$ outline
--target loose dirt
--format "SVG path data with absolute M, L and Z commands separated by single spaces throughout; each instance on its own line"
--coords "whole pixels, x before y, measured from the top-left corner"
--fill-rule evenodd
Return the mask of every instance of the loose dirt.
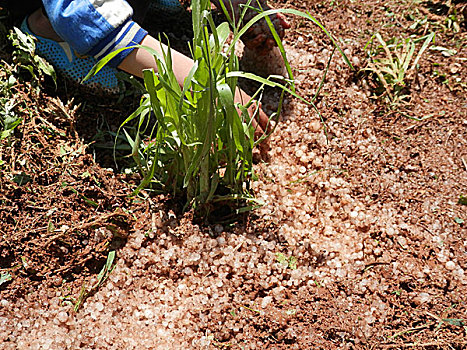
M 137 178 L 114 169 L 111 151 L 114 142 L 107 132 L 113 133 L 138 100 L 135 94 L 103 101 L 78 90 L 47 88 L 38 92 L 27 84 L 17 86 L 18 110 L 24 119 L 11 144 L 1 143 L 2 175 L 0 179 L 0 270 L 13 278 L 0 286 L 0 341 L 2 349 L 364 349 L 387 348 L 464 349 L 467 336 L 467 207 L 459 203 L 460 195 L 467 196 L 467 170 L 466 31 L 460 14 L 456 33 L 442 4 L 411 2 L 305 1 L 301 5 L 277 1 L 273 6 L 309 10 L 336 36 L 356 69 L 352 72 L 337 53 L 331 60 L 325 83 L 316 104 L 321 115 L 301 101 L 288 97 L 279 124 L 270 141 L 270 150 L 256 166 L 258 178 L 252 185 L 263 206 L 232 224 L 198 225 L 168 197 L 148 195 L 128 197 Z M 374 97 L 372 80 L 358 71 L 366 66 L 365 44 L 376 31 L 386 38 L 425 34 L 435 29 L 436 46 L 454 51 L 430 50 L 420 60 L 416 83 L 412 84 L 410 102 L 390 111 L 385 102 Z M 317 90 L 333 49 L 329 39 L 315 26 L 300 19 L 290 18 L 292 26 L 283 40 L 297 80 L 297 93 L 310 100 Z M 105 282 L 93 289 L 109 252 L 116 250 L 116 265 Z M 266 91 L 264 107 L 271 111 L 277 106 L 277 91 Z M 73 309 L 83 289 L 89 292 L 76 313 Z M 453 6 L 461 13 L 462 3 Z M 174 38 L 184 40 L 178 31 Z

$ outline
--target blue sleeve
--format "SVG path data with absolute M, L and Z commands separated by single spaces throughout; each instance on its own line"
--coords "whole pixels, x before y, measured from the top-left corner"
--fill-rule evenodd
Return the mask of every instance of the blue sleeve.
M 101 59 L 111 52 L 121 48 L 139 44 L 148 33 L 132 20 L 133 11 L 130 5 L 124 0 L 43 0 L 43 4 L 52 25 L 57 34 L 71 46 L 78 54 L 91 55 L 97 59 Z M 111 65 L 116 66 L 132 51 L 128 49 L 123 51 L 111 61 Z

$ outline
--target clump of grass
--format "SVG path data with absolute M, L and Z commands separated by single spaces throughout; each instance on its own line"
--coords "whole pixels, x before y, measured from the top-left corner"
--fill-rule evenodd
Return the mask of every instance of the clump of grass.
M 378 97 L 387 100 L 392 107 L 396 106 L 402 103 L 406 103 L 410 101 L 410 88 L 416 76 L 419 61 L 422 56 L 434 38 L 434 33 L 425 36 L 417 39 L 407 38 L 405 39 L 393 38 L 387 41 L 383 40 L 380 34 L 376 33 L 365 46 L 365 52 L 368 48 L 368 59 L 367 66 L 363 70 L 369 73 L 370 77 L 374 79 L 376 86 L 375 90 Z M 417 53 L 417 43 L 423 41 L 423 43 Z M 377 42 L 375 45 L 374 40 L 375 38 Z
M 146 91 L 137 110 L 127 118 L 121 127 L 132 149 L 131 154 L 143 179 L 135 193 L 144 188 L 186 196 L 186 208 L 191 206 L 206 214 L 221 202 L 230 201 L 240 210 L 248 209 L 252 206 L 241 207 L 245 202 L 252 199 L 250 192 L 250 180 L 254 177 L 252 149 L 269 135 L 265 134 L 256 141 L 254 137 L 253 118 L 248 112 L 254 100 L 235 103 L 238 79 L 243 78 L 254 80 L 262 85 L 252 97 L 259 100 L 265 86 L 277 87 L 283 90 L 277 111 L 270 116 L 271 120 L 278 117 L 281 109 L 284 92 L 301 99 L 295 92 L 292 71 L 286 57 L 285 50 L 269 16 L 279 12 L 295 14 L 312 20 L 337 44 L 323 26 L 309 14 L 293 10 L 257 10 L 259 14 L 240 27 L 249 4 L 244 7 L 239 19 L 229 19 L 234 38 L 227 44 L 230 23 L 214 24 L 208 0 L 193 0 L 192 13 L 194 38 L 190 48 L 194 64 L 183 85 L 179 86 L 172 68 L 170 47 L 161 54 L 146 47 L 154 56 L 158 72 L 146 69 L 143 73 Z M 256 22 L 265 19 L 278 45 L 288 71 L 288 77 L 272 76 L 266 79 L 253 74 L 240 71 L 238 58 L 234 54 L 235 44 L 246 31 Z M 123 128 L 131 122 L 136 122 L 137 130 L 136 135 L 131 135 Z M 94 71 L 111 59 L 118 51 L 101 61 Z M 338 48 L 350 66 L 348 59 Z M 305 102 L 314 106 L 313 102 Z

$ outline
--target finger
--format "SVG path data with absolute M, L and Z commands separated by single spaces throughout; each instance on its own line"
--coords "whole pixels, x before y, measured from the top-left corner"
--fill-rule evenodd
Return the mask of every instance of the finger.
M 259 124 L 263 132 L 267 133 L 271 132 L 271 126 L 269 118 L 264 111 L 260 108 L 258 118 L 259 116 Z
M 259 129 L 261 129 L 262 133 L 268 133 L 272 131 L 269 117 L 267 115 L 263 110 L 260 102 L 258 106 L 256 103 L 251 106 L 252 109 L 253 107 L 252 113 L 257 112 L 254 119 L 257 123 Z
M 273 48 L 273 47 L 277 46 L 277 44 L 275 40 L 273 39 L 267 39 L 266 44 L 265 46 L 269 49 Z
M 254 129 L 254 137 L 255 141 L 259 139 L 263 136 L 264 132 L 261 128 L 258 123 L 254 118 L 252 121 L 252 125 Z
M 282 28 L 285 29 L 290 29 L 291 27 L 290 23 L 288 22 L 283 14 L 279 13 L 277 13 L 276 16 L 279 20 L 279 22 Z
M 267 116 L 261 108 L 259 108 L 256 104 L 252 104 L 254 105 L 250 106 L 249 111 L 250 116 L 255 116 L 252 120 L 252 126 L 254 130 L 254 136 L 255 140 L 257 140 L 263 136 L 267 131 L 268 133 L 268 122 L 269 120 Z
M 257 51 L 258 52 L 262 51 L 260 50 L 264 44 L 266 39 L 266 37 L 264 34 L 260 34 L 255 37 L 249 40 L 247 40 L 246 39 L 245 44 L 249 49 L 253 49 Z

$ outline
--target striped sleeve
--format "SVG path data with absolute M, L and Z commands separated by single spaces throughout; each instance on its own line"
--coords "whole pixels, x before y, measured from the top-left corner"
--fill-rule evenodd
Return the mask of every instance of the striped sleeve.
M 124 23 L 112 33 L 105 38 L 87 54 L 94 56 L 98 61 L 110 53 L 119 49 L 139 44 L 147 34 L 147 32 L 141 28 L 138 24 L 132 21 Z M 129 49 L 121 52 L 109 63 L 113 66 L 119 66 L 120 62 L 133 50 Z
M 74 50 L 80 54 L 92 55 L 98 59 L 102 58 L 112 51 L 140 43 L 148 33 L 131 19 L 133 11 L 130 5 L 125 0 L 42 0 L 50 21 L 55 30 Z M 117 66 L 132 50 L 124 50 L 111 61 L 111 65 Z

